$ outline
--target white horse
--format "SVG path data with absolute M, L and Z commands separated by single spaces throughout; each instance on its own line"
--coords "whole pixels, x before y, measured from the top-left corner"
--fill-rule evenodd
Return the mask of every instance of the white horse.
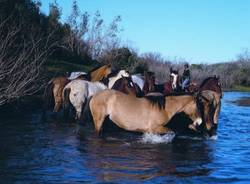
M 87 73 L 85 72 L 71 72 L 69 77 L 68 78 L 69 80 L 73 80 L 77 78 L 82 75 L 87 75 Z
M 63 100 L 64 108 L 66 109 L 68 108 L 70 103 L 73 105 L 76 111 L 76 119 L 80 119 L 82 111 L 82 110 L 86 104 L 87 100 L 92 96 L 97 93 L 107 88 L 103 83 L 99 82 L 91 82 L 83 80 L 80 80 L 76 79 L 67 84 L 64 88 L 63 93 Z
M 108 88 L 111 89 L 116 81 L 121 78 L 124 77 L 129 77 L 130 75 L 127 71 L 123 70 L 120 70 L 116 75 L 108 78 L 109 80 L 108 84 Z
M 135 74 L 130 77 L 132 77 L 132 81 L 137 84 L 140 88 L 142 91 L 145 83 L 145 82 L 142 75 L 140 74 Z

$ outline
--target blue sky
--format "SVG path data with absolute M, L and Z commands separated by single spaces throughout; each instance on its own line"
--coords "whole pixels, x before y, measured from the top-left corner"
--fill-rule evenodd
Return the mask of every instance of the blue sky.
M 250 0 L 122 0 L 78 0 L 78 4 L 81 10 L 89 12 L 92 16 L 98 9 L 102 16 L 107 23 L 111 21 L 114 16 L 121 15 L 123 20 L 120 25 L 124 29 L 121 35 L 122 39 L 125 44 L 129 43 L 132 47 L 138 49 L 139 53 L 150 52 L 157 52 L 162 54 L 166 59 L 183 58 L 192 63 L 210 63 L 223 62 L 235 59 L 238 54 L 242 53 L 244 49 L 250 48 Z M 69 15 L 71 10 L 72 0 L 56 0 L 62 9 L 62 20 Z M 42 4 L 42 12 L 48 14 L 49 4 L 54 0 L 41 0 Z

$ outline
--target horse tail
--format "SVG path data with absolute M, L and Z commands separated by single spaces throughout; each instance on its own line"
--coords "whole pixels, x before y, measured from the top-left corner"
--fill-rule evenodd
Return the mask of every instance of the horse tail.
M 70 101 L 69 97 L 71 90 L 70 88 L 65 88 L 63 94 L 63 106 L 64 116 L 67 120 L 69 113 Z
M 44 91 L 43 98 L 45 103 L 44 104 L 44 110 L 43 108 L 44 112 L 47 108 L 50 108 L 53 103 L 53 86 L 54 88 L 53 80 L 50 80 L 47 84 Z

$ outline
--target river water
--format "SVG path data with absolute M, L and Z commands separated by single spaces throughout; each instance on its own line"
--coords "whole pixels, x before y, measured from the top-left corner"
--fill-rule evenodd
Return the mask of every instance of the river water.
M 31 114 L 25 114 L 18 116 L 0 117 L 0 183 L 79 183 L 83 182 L 98 183 L 250 183 L 250 107 L 237 106 L 233 101 L 242 97 L 250 97 L 250 93 L 225 92 L 222 102 L 222 108 L 219 119 L 218 136 L 210 139 L 195 137 L 181 136 L 173 138 L 173 134 L 161 136 L 146 134 L 148 135 L 140 135 L 126 132 L 112 133 L 107 132 L 102 137 L 98 137 L 94 134 L 92 125 L 79 126 L 74 123 L 64 122 L 59 119 L 54 117 L 50 117 L 45 120 L 41 119 L 41 110 L 37 109 Z

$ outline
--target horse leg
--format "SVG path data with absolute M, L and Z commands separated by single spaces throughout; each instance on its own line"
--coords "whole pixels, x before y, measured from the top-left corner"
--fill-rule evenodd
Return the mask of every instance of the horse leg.
M 92 117 L 93 115 L 93 120 L 95 128 L 95 132 L 99 135 L 100 135 L 100 132 L 104 121 L 106 116 L 104 111 L 101 107 L 99 108 L 98 106 L 98 109 L 94 108 L 96 109 L 91 109 Z
M 76 120 L 80 120 L 82 111 L 82 103 L 78 104 L 75 108 L 76 110 L 76 114 L 75 118 Z
M 82 122 L 84 123 L 90 121 L 91 119 L 90 113 L 89 104 L 90 99 L 87 99 L 85 103 L 83 104 L 82 113 Z
M 61 98 L 56 100 L 55 101 L 54 112 L 58 112 L 59 111 L 62 104 L 62 99 Z
M 165 134 L 170 131 L 168 128 L 162 126 L 158 126 L 160 127 L 157 127 L 151 131 L 151 133 L 160 134 Z

